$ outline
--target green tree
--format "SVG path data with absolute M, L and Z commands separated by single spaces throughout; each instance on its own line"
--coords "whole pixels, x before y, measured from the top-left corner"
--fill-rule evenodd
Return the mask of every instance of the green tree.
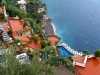
M 34 39 L 35 42 L 38 42 L 40 38 L 37 36 L 35 36 Z
M 34 20 L 31 18 L 26 18 L 26 19 L 30 24 L 32 27 L 34 24 Z
M 26 15 L 24 11 L 22 11 L 19 9 L 13 6 L 9 5 L 7 6 L 6 4 L 6 10 L 10 17 L 16 16 L 16 14 L 19 18 L 20 19 L 26 18 L 25 17 Z
M 39 13 L 38 14 L 38 9 L 43 7 L 43 4 L 39 1 L 41 0 L 32 0 L 34 1 L 29 1 L 26 5 L 26 10 L 28 13 L 27 12 L 27 17 L 29 17 L 33 18 L 36 23 L 41 23 L 41 21 L 43 17 L 43 12 Z
M 10 29 L 7 33 L 10 35 L 12 35 L 13 31 L 11 30 Z
M 41 47 L 44 48 L 48 45 L 47 44 L 46 41 L 42 41 L 41 43 Z
M 47 59 L 46 63 L 51 65 L 54 66 L 59 66 L 57 65 L 61 64 L 65 67 L 72 72 L 74 72 L 74 67 L 72 62 L 68 59 L 64 57 L 57 56 L 53 56 L 53 57 Z
M 17 7 L 18 7 L 17 1 L 19 0 L 11 0 L 13 1 L 9 0 L 3 0 L 5 5 L 11 5 Z
M 42 30 L 43 29 L 41 25 L 38 24 L 34 24 L 33 27 L 34 32 L 36 33 L 40 33 Z
M 24 59 L 26 63 L 25 64 L 21 64 L 17 58 L 16 60 L 15 54 L 15 50 L 14 49 L 10 49 L 9 52 L 4 55 L 3 54 L 3 59 L 5 59 L 5 62 L 1 62 L 3 63 L 1 64 L 0 65 L 2 68 L 1 70 L 0 68 L 0 74 L 3 75 L 56 75 L 55 72 L 56 74 L 55 68 L 52 66 L 47 66 L 45 63 L 45 61 L 40 61 L 39 62 L 38 57 L 34 56 L 31 61 L 27 59 L 23 58 L 25 57 L 21 58 L 23 60 Z M 32 63 L 29 63 L 30 62 Z
M 95 54 L 94 52 L 95 57 L 100 57 L 100 50 L 96 50 Z
M 18 14 L 19 19 L 24 19 L 26 16 L 25 12 L 20 10 Z

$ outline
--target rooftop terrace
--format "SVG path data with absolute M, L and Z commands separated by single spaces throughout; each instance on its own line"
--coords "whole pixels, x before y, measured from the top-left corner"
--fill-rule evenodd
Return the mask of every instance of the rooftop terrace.
M 75 69 L 76 67 L 78 71 L 83 75 L 100 75 L 100 59 L 97 59 L 94 57 L 90 58 L 88 58 L 86 63 L 85 67 L 80 67 L 82 66 L 75 65 Z M 77 73 L 77 75 L 78 75 L 78 74 Z
M 9 20 L 9 25 L 11 28 L 13 32 L 21 30 L 23 30 L 23 24 L 22 26 L 19 20 Z

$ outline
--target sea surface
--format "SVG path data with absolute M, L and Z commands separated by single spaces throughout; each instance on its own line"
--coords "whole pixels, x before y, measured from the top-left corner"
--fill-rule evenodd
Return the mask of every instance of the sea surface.
M 96 52 L 95 51 L 95 50 L 100 49 L 100 0 L 42 0 L 42 2 L 44 2 L 47 6 L 48 17 L 52 19 L 52 21 L 56 28 L 56 32 L 59 37 L 61 37 L 61 41 L 66 43 L 72 48 L 79 51 L 89 50 L 91 54 L 92 53 Z

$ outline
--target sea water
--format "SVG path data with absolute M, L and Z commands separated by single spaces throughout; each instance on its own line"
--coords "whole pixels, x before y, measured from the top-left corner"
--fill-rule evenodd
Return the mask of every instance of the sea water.
M 59 37 L 61 37 L 61 41 L 66 43 L 72 48 L 79 51 L 89 50 L 91 54 L 92 53 L 96 52 L 95 51 L 95 50 L 100 49 L 100 0 L 43 0 L 41 1 L 45 3 L 47 7 L 48 17 L 52 19 L 52 21 L 56 28 L 56 32 Z

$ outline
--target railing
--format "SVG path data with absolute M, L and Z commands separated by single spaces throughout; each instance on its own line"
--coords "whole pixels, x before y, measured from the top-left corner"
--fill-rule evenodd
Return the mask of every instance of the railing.
M 76 67 L 75 69 L 75 75 L 82 75 Z

